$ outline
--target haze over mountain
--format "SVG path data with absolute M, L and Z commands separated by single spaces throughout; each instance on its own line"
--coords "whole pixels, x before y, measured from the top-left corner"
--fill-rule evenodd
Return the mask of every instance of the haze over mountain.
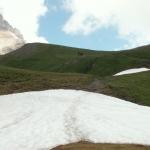
M 23 37 L 19 30 L 16 30 L 18 29 L 12 27 L 3 17 L 0 13 L 0 55 L 2 55 L 10 52 L 11 51 L 12 51 L 22 46 L 22 44 L 23 46 L 25 42 Z

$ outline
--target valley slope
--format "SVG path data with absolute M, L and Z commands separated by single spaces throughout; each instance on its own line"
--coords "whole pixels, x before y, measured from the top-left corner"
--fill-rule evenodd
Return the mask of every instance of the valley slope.
M 150 68 L 150 46 L 146 46 L 137 48 L 130 50 L 118 51 L 114 52 L 100 51 L 96 51 L 74 48 L 62 46 L 45 44 L 35 43 L 25 45 L 19 49 L 8 54 L 0 57 L 0 95 L 30 91 L 38 91 L 50 89 L 73 89 L 89 91 L 94 92 L 101 93 L 128 100 L 129 101 L 143 105 L 150 106 L 150 71 L 134 74 L 125 75 L 121 76 L 112 76 L 119 72 L 127 69 L 145 67 Z M 85 142 L 83 143 L 77 143 L 64 146 L 57 147 L 56 150 L 85 150 L 89 149 L 91 150 L 95 149 L 112 150 L 116 149 L 131 150 L 149 150 L 150 148 L 145 146 L 137 145 L 122 145 L 100 144 L 94 144 Z
M 150 68 L 150 46 L 146 46 L 137 48 L 131 50 L 117 51 L 113 52 L 107 51 L 97 51 L 54 45 L 35 43 L 25 45 L 21 48 L 6 55 L 0 57 L 0 94 L 6 94 L 29 91 L 53 89 L 75 89 L 101 93 L 113 96 L 124 99 L 140 104 L 150 106 L 150 99 L 149 101 L 150 93 L 150 71 L 145 72 L 141 73 L 118 76 L 114 77 L 113 75 L 121 71 L 128 69 L 134 68 L 145 67 Z

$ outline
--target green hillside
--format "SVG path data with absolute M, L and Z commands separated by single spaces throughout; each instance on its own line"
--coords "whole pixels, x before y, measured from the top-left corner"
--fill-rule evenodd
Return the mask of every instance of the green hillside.
M 102 93 L 108 95 L 113 96 L 127 100 L 133 102 L 144 105 L 150 106 L 150 71 L 141 73 L 121 76 L 115 77 L 110 76 L 108 77 L 100 77 L 93 75 L 84 74 L 70 73 L 60 73 L 44 72 L 18 69 L 7 67 L 1 66 L 0 69 L 0 93 L 1 95 L 21 92 L 31 91 L 35 91 L 51 89 L 71 89 L 84 90 L 92 92 Z
M 114 77 L 110 77 L 104 80 L 106 85 L 112 90 L 112 95 L 129 101 L 143 105 L 145 105 L 150 106 L 150 71 L 146 71 L 148 72 L 145 72 L 134 74 L 120 76 Z
M 112 75 L 123 70 L 135 67 L 150 67 L 150 46 L 139 48 L 132 50 L 116 52 L 93 51 L 89 50 L 73 48 L 63 46 L 43 44 L 38 43 L 34 43 L 32 44 L 28 44 L 19 49 L 0 58 L 0 64 L 2 65 L 6 65 L 6 66 L 32 70 L 48 72 L 72 73 L 95 74 L 93 75 L 103 76 L 107 76 Z
M 0 66 L 0 95 L 15 93 L 31 91 L 37 91 L 51 89 L 61 89 L 59 88 L 68 89 L 86 89 L 91 82 L 92 82 L 93 78 L 91 75 L 78 74 L 74 73 L 75 74 L 69 73 L 51 73 L 34 71 L 19 69 L 12 68 L 8 67 Z
M 127 100 L 133 102 L 144 105 L 150 106 L 150 71 L 136 74 L 126 75 L 115 77 L 111 76 L 123 70 L 138 67 L 150 67 L 150 46 L 146 46 L 137 48 L 131 50 L 117 51 L 115 52 L 97 51 L 88 50 L 48 44 L 32 43 L 34 44 L 27 44 L 21 48 L 17 50 L 6 55 L 0 57 L 0 94 L 6 94 L 29 91 L 41 90 L 54 89 L 58 89 L 62 88 L 67 89 L 73 89 L 84 90 L 101 93 L 113 96 Z
M 130 75 L 116 77 L 112 77 L 112 75 L 126 69 L 138 67 L 150 67 L 150 46 L 139 47 L 132 50 L 119 51 L 113 52 L 100 51 L 96 51 L 74 48 L 62 46 L 36 43 L 31 44 L 27 44 L 21 48 L 17 50 L 6 55 L 0 57 L 0 84 L 1 89 L 0 92 L 1 94 L 34 90 L 40 90 L 56 88 L 65 88 L 86 89 L 84 90 L 99 92 L 115 96 L 146 105 L 150 105 L 149 99 L 150 93 L 149 89 L 150 85 L 150 79 L 149 72 Z

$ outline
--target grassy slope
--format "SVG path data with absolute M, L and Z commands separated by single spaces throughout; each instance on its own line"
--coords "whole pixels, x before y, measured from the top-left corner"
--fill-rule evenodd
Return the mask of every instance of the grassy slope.
M 108 86 L 112 91 L 112 95 L 117 97 L 122 98 L 129 101 L 143 105 L 145 105 L 150 106 L 150 71 L 141 73 L 134 74 L 121 76 L 115 77 L 113 77 L 105 79 L 105 84 L 109 85 Z
M 117 97 L 140 104 L 150 106 L 150 98 L 149 100 L 150 94 L 150 81 L 150 71 L 148 72 L 141 73 L 129 75 L 120 76 L 116 77 L 99 77 L 92 75 L 85 74 L 69 73 L 61 73 L 43 72 L 18 69 L 7 67 L 1 66 L 0 69 L 0 94 L 8 94 L 20 92 L 33 91 L 52 89 L 61 89 L 59 88 L 68 89 L 75 89 L 101 93 Z
M 143 54 L 141 48 L 134 50 L 119 52 L 109 52 L 99 51 L 101 52 L 74 48 L 72 48 L 61 46 L 54 45 L 40 44 L 36 43 L 34 44 L 28 44 L 23 47 L 20 49 L 11 53 L 0 58 L 0 64 L 12 67 L 16 67 L 18 68 L 34 70 L 50 72 L 82 73 L 87 74 L 92 74 L 100 76 L 108 76 L 129 68 L 145 66 L 146 67 L 150 67 L 150 46 L 148 46 L 144 49 L 144 53 Z
M 68 89 L 85 89 L 91 81 L 92 83 L 93 78 L 91 75 L 87 75 L 74 73 L 75 74 L 57 73 L 50 73 L 34 71 L 18 69 L 6 67 L 2 67 L 1 65 L 0 70 L 0 94 L 8 94 L 22 92 L 31 91 L 35 91 L 51 89 L 57 89 L 61 88 Z
M 22 47 L 21 49 L 0 57 L 0 64 L 5 66 L 0 67 L 0 94 L 7 94 L 17 92 L 21 92 L 35 90 L 41 90 L 57 88 L 78 89 L 92 91 L 114 96 L 125 99 L 129 101 L 135 102 L 141 104 L 150 106 L 150 72 L 141 73 L 137 74 L 121 76 L 117 77 L 112 77 L 113 74 L 126 69 L 134 67 L 150 67 L 150 46 L 147 46 L 125 51 L 113 52 L 94 51 L 61 46 L 44 44 L 35 43 L 31 44 L 28 44 Z M 22 69 L 16 69 L 14 68 L 24 68 Z

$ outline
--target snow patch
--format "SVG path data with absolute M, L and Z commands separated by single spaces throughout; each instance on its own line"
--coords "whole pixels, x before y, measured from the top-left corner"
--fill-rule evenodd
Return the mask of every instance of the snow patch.
M 118 76 L 122 75 L 131 74 L 142 72 L 149 71 L 150 69 L 146 68 L 133 68 L 135 69 L 131 69 L 123 71 L 114 75 L 114 76 Z
M 11 150 L 9 149 L 18 150 L 48 150 L 52 148 L 61 144 L 67 144 L 71 142 L 76 142 L 82 140 L 88 140 L 93 142 L 112 143 L 128 143 L 143 144 L 150 145 L 150 132 L 149 128 L 150 124 L 150 108 L 148 107 L 142 106 L 118 99 L 100 94 L 93 93 L 81 91 L 71 90 L 47 90 L 49 91 L 23 93 L 4 96 L 0 96 L 0 149 L 5 150 Z

